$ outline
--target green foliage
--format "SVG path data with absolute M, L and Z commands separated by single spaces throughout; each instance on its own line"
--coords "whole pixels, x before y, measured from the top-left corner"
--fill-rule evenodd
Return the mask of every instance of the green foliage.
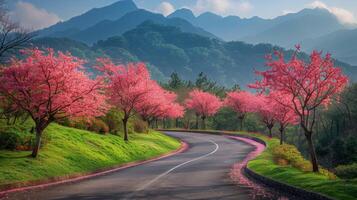
M 346 179 L 352 179 L 357 178 L 357 163 L 352 163 L 354 164 L 346 165 L 340 165 L 335 168 L 336 174 L 338 177 Z
M 30 132 L 32 125 L 32 124 L 29 120 L 24 123 L 25 124 L 20 124 L 19 122 L 13 125 L 6 125 L 5 121 L 0 120 L 0 149 L 17 150 L 29 149 L 31 148 L 35 138 L 35 135 L 31 133 Z M 45 139 L 44 141 L 41 142 L 45 142 Z
M 102 134 L 107 134 L 109 132 L 109 128 L 107 124 L 103 121 L 100 119 L 92 119 L 88 128 L 88 130 L 94 132 Z
M 138 120 L 140 119 L 136 120 L 133 123 L 133 128 L 136 133 L 147 133 L 149 130 L 148 124 L 142 120 Z
M 228 108 L 223 108 L 214 116 L 212 124 L 212 129 L 217 130 L 238 130 L 239 126 L 237 115 L 234 111 Z
M 303 157 L 296 147 L 292 145 L 284 144 L 283 145 L 279 145 L 274 147 L 272 151 L 272 155 L 273 155 L 275 160 L 277 161 L 280 159 L 287 161 L 287 163 L 303 171 L 307 172 L 312 170 L 312 166 L 310 162 L 304 159 Z

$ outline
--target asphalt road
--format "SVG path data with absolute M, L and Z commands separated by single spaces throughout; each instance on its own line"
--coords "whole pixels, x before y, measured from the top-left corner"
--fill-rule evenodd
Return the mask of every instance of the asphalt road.
M 74 183 L 54 186 L 46 188 L 11 194 L 6 197 L 6 199 L 23 200 L 21 199 L 38 200 L 45 200 L 49 199 L 58 200 L 67 200 L 72 199 L 79 200 L 134 199 L 156 199 L 168 200 L 177 199 L 237 199 L 241 200 L 248 199 L 253 199 L 254 192 L 251 188 L 240 185 L 236 185 L 230 180 L 229 173 L 233 164 L 242 160 L 254 147 L 239 141 L 222 136 L 192 133 L 180 133 L 168 132 L 167 134 L 180 138 L 189 144 L 189 149 L 182 153 L 166 158 L 98 177 L 93 178 Z M 260 197 L 255 195 L 255 199 L 269 199 L 266 197 Z

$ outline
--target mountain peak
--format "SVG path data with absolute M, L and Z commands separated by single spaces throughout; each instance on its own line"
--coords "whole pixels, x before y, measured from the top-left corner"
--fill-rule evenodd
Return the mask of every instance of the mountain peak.
M 173 13 L 168 16 L 168 18 L 181 18 L 191 22 L 196 18 L 192 11 L 191 10 L 186 8 L 182 8 L 177 10 Z

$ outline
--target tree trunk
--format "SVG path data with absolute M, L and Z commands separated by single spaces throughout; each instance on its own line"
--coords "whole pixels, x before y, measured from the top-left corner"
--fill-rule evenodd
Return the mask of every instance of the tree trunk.
M 204 131 L 206 128 L 205 120 L 207 118 L 204 116 L 202 116 L 201 119 L 202 119 L 202 123 L 201 127 Z
M 272 138 L 272 127 L 268 127 L 269 131 L 269 138 Z
M 243 126 L 244 116 L 240 116 L 238 117 L 240 125 L 239 130 L 242 131 L 243 131 Z
M 40 149 L 41 141 L 42 134 L 44 130 L 48 125 L 52 121 L 42 121 L 38 120 L 40 121 L 36 122 L 35 128 L 36 134 L 36 140 L 34 145 L 33 148 L 31 156 L 34 158 L 36 158 Z
M 36 158 L 38 154 L 40 148 L 41 142 L 41 138 L 43 130 L 39 129 L 41 128 L 36 128 L 36 139 L 35 143 L 33 147 L 32 154 L 31 156 L 34 158 Z
M 129 140 L 128 137 L 128 132 L 127 125 L 128 119 L 129 118 L 125 117 L 122 119 L 123 123 L 124 135 L 124 141 L 128 141 Z
M 313 166 L 313 172 L 319 172 L 319 168 L 316 154 L 314 146 L 312 139 L 312 132 L 308 133 L 309 132 L 305 132 L 305 135 L 308 142 L 309 151 L 310 155 L 311 162 Z
M 281 146 L 284 142 L 284 132 L 285 128 L 281 125 L 279 129 L 280 133 L 280 144 Z
M 196 129 L 199 129 L 199 116 L 200 115 L 196 114 Z
M 178 128 L 178 118 L 176 118 L 175 121 L 175 127 Z

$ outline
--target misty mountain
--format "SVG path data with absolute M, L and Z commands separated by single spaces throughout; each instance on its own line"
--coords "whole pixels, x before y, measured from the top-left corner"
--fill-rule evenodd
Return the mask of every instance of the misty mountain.
M 134 11 L 138 9 L 134 2 L 131 0 L 122 0 L 107 6 L 100 8 L 95 8 L 88 11 L 81 15 L 72 18 L 64 22 L 60 22 L 48 28 L 38 31 L 37 33 L 40 37 L 49 36 L 57 36 L 64 37 L 68 35 L 71 35 L 81 30 L 85 29 L 98 23 L 104 20 L 115 20 L 120 18 L 126 14 L 130 12 Z
M 145 21 L 149 20 L 159 24 L 174 26 L 178 27 L 185 32 L 194 33 L 209 37 L 216 38 L 217 37 L 201 28 L 196 27 L 184 19 L 178 18 L 173 19 L 164 17 L 163 15 L 150 12 L 142 9 L 138 9 L 134 2 L 131 0 L 122 0 L 105 7 L 93 9 L 81 15 L 74 17 L 67 21 L 56 24 L 48 28 L 38 31 L 37 33 L 39 37 L 65 37 L 90 44 L 114 36 L 123 34 L 125 32 L 134 28 Z
M 96 57 L 109 57 L 114 61 L 118 63 L 122 63 L 143 61 L 147 63 L 155 79 L 164 80 L 173 72 L 177 72 L 187 80 L 194 80 L 200 72 L 204 72 L 212 79 L 223 85 L 230 86 L 234 84 L 238 84 L 244 87 L 255 80 L 254 70 L 261 70 L 265 69 L 265 55 L 276 50 L 282 50 L 288 58 L 292 55 L 294 51 L 288 51 L 276 46 L 265 44 L 252 45 L 242 42 L 225 42 L 196 34 L 181 31 L 178 27 L 170 26 L 166 26 L 148 21 L 119 36 L 112 37 L 105 40 L 99 41 L 92 46 L 89 46 L 83 43 L 63 38 L 41 38 L 34 41 L 34 45 L 42 47 L 49 47 L 65 51 L 66 49 L 75 55 L 94 63 Z M 336 61 L 337 65 L 342 67 L 345 73 L 349 75 L 353 80 L 357 80 L 357 68 L 351 66 L 347 64 Z M 303 53 L 298 55 L 307 60 L 309 56 Z
M 195 17 L 191 11 L 187 9 L 179 9 L 167 17 L 171 18 L 182 18 L 187 20 L 193 24 L 206 30 L 227 41 L 234 40 L 238 40 L 253 43 L 270 43 L 285 47 L 289 47 L 304 40 L 321 36 L 347 27 L 339 23 L 336 17 L 327 10 L 325 9 L 317 8 L 315 9 L 305 9 L 297 13 L 293 13 L 277 17 L 273 19 L 263 19 L 258 17 L 246 18 L 242 18 L 235 16 L 230 16 L 224 17 L 208 12 Z
M 357 28 L 352 30 L 342 30 L 334 32 L 330 34 L 325 35 L 321 37 L 315 38 L 311 40 L 307 40 L 302 43 L 305 50 L 310 51 L 314 49 L 318 49 L 327 52 L 331 53 L 336 58 L 349 63 L 353 65 L 357 65 Z
M 70 38 L 90 44 L 100 40 L 106 39 L 110 37 L 120 35 L 127 31 L 133 29 L 140 24 L 146 21 L 151 21 L 160 24 L 174 26 L 179 27 L 183 32 L 194 33 L 204 36 L 216 38 L 214 35 L 200 28 L 194 26 L 185 20 L 179 18 L 169 19 L 160 14 L 156 14 L 145 10 L 140 9 L 129 13 L 125 15 L 119 19 L 114 21 L 106 20 L 99 23 L 86 29 L 69 36 Z

